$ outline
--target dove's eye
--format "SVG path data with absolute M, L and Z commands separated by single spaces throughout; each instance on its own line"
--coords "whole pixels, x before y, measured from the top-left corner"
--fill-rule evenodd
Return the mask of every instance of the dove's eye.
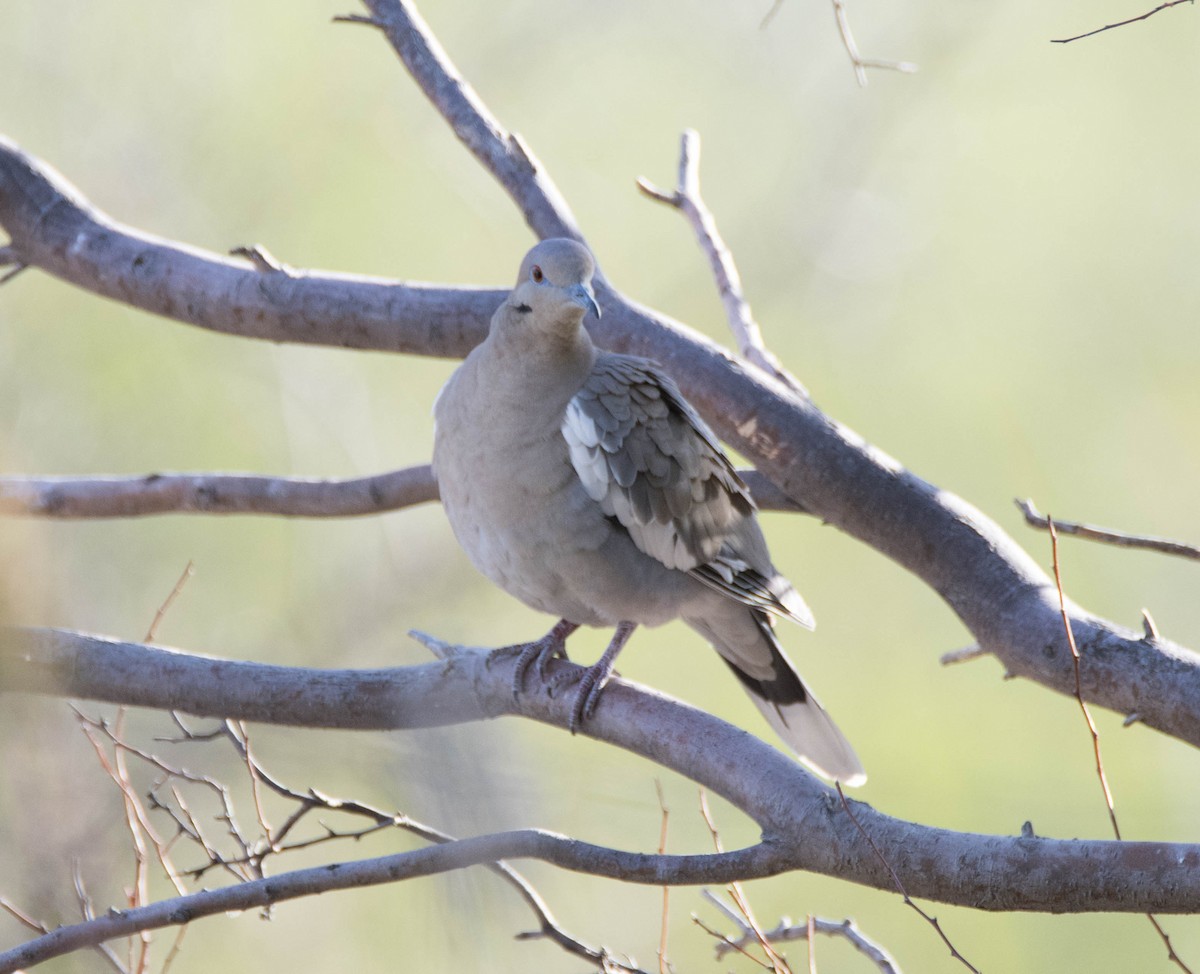
M 531 270 L 531 278 L 536 283 L 541 283 L 545 277 L 542 270 L 539 265 L 534 265 Z

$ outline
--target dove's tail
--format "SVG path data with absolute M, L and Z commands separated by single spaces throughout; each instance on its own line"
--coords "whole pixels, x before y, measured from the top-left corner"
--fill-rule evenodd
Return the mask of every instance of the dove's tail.
M 770 617 L 763 611 L 751 609 L 750 613 L 757 630 L 756 644 L 751 651 L 738 640 L 725 639 L 712 624 L 713 620 L 687 619 L 688 623 L 708 638 L 733 671 L 772 727 L 804 763 L 823 776 L 849 786 L 862 785 L 866 779 L 864 769 L 850 744 L 829 715 L 805 685 L 779 643 Z

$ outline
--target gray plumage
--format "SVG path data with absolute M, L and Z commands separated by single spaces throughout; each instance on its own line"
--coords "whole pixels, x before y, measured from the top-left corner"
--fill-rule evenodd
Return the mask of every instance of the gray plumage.
M 534 662 L 540 673 L 578 625 L 617 627 L 617 635 L 599 663 L 586 674 L 575 701 L 572 727 L 591 713 L 617 654 L 633 628 L 681 618 L 714 645 L 780 735 L 810 767 L 850 785 L 866 780 L 854 751 L 796 674 L 773 633 L 776 615 L 811 628 L 814 620 L 802 599 L 772 565 L 749 492 L 708 427 L 655 362 L 596 350 L 581 322 L 588 310 L 599 313 L 590 285 L 594 262 L 586 249 L 571 240 L 543 241 L 524 258 L 514 290 L 494 314 L 488 336 L 453 374 L 435 403 L 434 464 L 446 513 L 458 540 L 478 569 L 515 597 L 563 620 L 549 635 L 525 647 L 518 663 L 516 690 Z

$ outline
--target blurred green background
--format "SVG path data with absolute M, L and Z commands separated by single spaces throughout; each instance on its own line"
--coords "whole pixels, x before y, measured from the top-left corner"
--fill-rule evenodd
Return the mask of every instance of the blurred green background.
M 505 125 L 525 135 L 564 191 L 613 283 L 725 343 L 723 311 L 684 220 L 636 193 L 636 176 L 673 185 L 680 130 L 694 126 L 704 138 L 702 181 L 769 342 L 825 409 L 925 478 L 978 504 L 1048 564 L 1048 540 L 1024 528 L 1011 498 L 1028 495 L 1056 515 L 1198 541 L 1200 236 L 1197 14 L 1189 5 L 1067 47 L 1048 42 L 1148 10 L 1139 0 L 937 5 L 854 0 L 849 12 L 864 55 L 918 61 L 916 76 L 876 72 L 858 89 L 826 3 L 786 2 L 764 31 L 769 2 L 433 2 L 420 7 L 454 60 Z M 7 0 L 0 40 L 0 131 L 63 172 L 117 220 L 215 252 L 258 241 L 290 265 L 433 281 L 507 285 L 531 238 L 517 212 L 428 106 L 379 35 L 329 19 L 355 7 L 302 0 L 50 4 Z M 30 270 L 0 290 L 0 471 L 76 475 L 200 469 L 349 477 L 427 460 L 432 399 L 454 363 L 259 343 L 212 335 L 132 311 Z M 161 642 L 229 657 L 323 666 L 382 666 L 428 658 L 404 633 L 415 626 L 464 643 L 498 645 L 533 637 L 549 624 L 476 577 L 433 506 L 378 518 L 332 522 L 170 517 L 98 524 L 0 521 L 0 611 L 14 621 L 139 638 L 189 559 L 197 572 L 162 624 Z M 871 776 L 860 796 L 887 813 L 944 827 L 1013 834 L 1029 819 L 1041 835 L 1108 837 L 1087 734 L 1073 701 L 1003 675 L 994 660 L 943 669 L 937 658 L 971 638 L 933 593 L 873 552 L 807 518 L 765 517 L 776 560 L 815 608 L 819 631 L 784 633 L 790 651 L 858 748 Z M 361 797 L 461 834 L 535 825 L 626 848 L 653 850 L 660 830 L 655 777 L 668 796 L 672 852 L 708 848 L 693 785 L 626 755 L 536 725 L 502 723 L 395 736 L 254 731 L 257 754 L 291 784 Z M 188 935 L 173 972 L 286 970 L 581 970 L 554 946 L 511 939 L 532 924 L 515 895 L 482 871 L 282 905 L 269 926 L 250 918 L 203 920 Z M 132 871 L 119 800 L 62 702 L 1 699 L 0 892 L 51 923 L 74 920 L 73 858 L 100 906 L 120 902 Z M 958 949 L 985 971 L 1167 971 L 1166 952 L 1143 917 L 1000 916 L 933 907 Z M 1101 713 L 1104 754 L 1126 837 L 1196 841 L 1200 780 L 1193 750 Z M 1145 605 L 1167 637 L 1200 643 L 1195 565 L 1063 541 L 1067 590 L 1089 609 L 1133 627 Z M 804 874 L 748 884 L 759 918 L 851 916 L 910 972 L 960 971 L 931 930 L 892 895 Z M 661 893 L 527 865 L 568 930 L 656 964 Z M 770 733 L 716 658 L 689 630 L 676 626 L 635 637 L 621 671 L 768 737 Z M 672 892 L 670 954 L 679 971 L 752 969 L 740 959 L 712 960 L 712 943 L 688 918 L 722 921 L 693 889 Z M 314 849 L 306 863 L 404 849 L 403 838 L 377 837 L 358 845 Z M 818 942 L 821 972 L 874 970 L 842 942 Z M 1175 946 L 1193 966 L 1200 964 L 1200 920 L 1166 918 Z M 172 759 L 238 779 L 238 765 L 196 744 Z M 753 826 L 718 800 L 713 806 L 728 846 L 754 841 Z M 101 960 L 80 954 L 43 969 L 91 972 Z M 170 729 L 157 715 L 135 716 L 143 741 Z M 0 914 L 0 946 L 27 934 Z M 604 635 L 588 634 L 576 658 L 600 653 Z

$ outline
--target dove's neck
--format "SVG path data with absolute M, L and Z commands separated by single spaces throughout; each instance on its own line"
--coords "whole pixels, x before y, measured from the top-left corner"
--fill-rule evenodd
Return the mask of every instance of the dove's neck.
M 568 317 L 561 321 L 549 323 L 543 320 L 532 320 L 529 314 L 503 305 L 493 322 L 486 344 L 486 350 L 493 363 L 491 374 L 504 377 L 519 389 L 521 397 L 544 396 L 555 399 L 564 397 L 564 404 L 578 390 L 593 368 L 598 353 L 582 323 Z

